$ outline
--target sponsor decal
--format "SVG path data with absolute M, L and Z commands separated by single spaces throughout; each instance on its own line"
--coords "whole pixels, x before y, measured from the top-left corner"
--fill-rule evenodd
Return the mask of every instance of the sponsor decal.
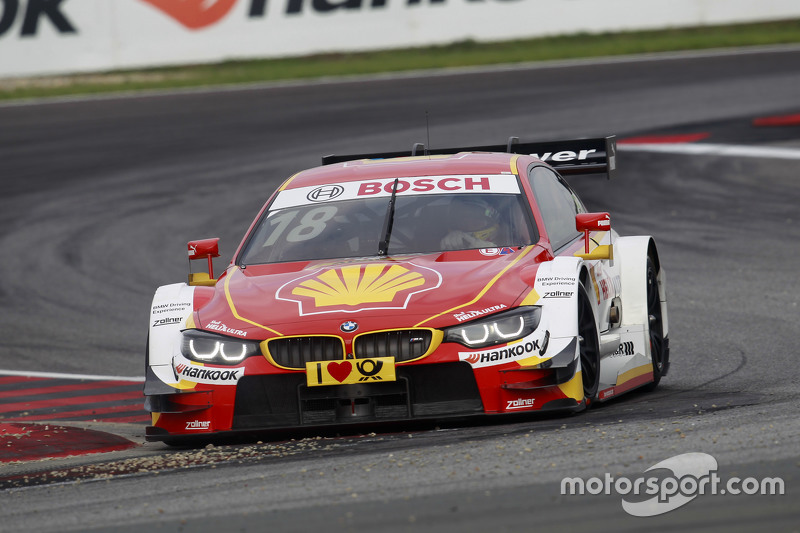
M 500 193 L 507 194 L 519 194 L 520 190 L 515 177 L 510 174 L 500 174 L 496 175 L 458 175 L 415 177 L 398 177 L 397 195 L 442 194 Z M 270 209 L 274 210 L 320 202 L 337 201 L 376 197 L 391 197 L 394 178 L 379 179 L 349 182 L 333 185 L 290 188 L 279 192 Z
M 508 400 L 507 403 L 506 410 L 520 409 L 524 409 L 534 407 L 535 398 L 519 398 L 514 400 Z
M 484 192 L 492 192 L 492 187 L 489 176 L 448 176 L 444 177 L 431 177 L 399 179 L 397 183 L 397 195 L 406 192 L 419 193 L 435 191 L 449 193 L 461 191 Z M 394 180 L 379 180 L 360 183 L 357 196 L 372 196 L 382 192 L 391 194 Z
M 306 363 L 307 385 L 311 387 L 316 386 L 363 383 L 367 382 L 396 381 L 394 358 L 388 357 L 367 359 L 336 361 L 310 362 Z
M 603 400 L 611 397 L 615 395 L 615 391 L 613 387 L 612 388 L 606 389 L 600 392 L 598 396 L 600 400 Z
M 152 327 L 162 326 L 166 325 L 179 324 L 182 322 L 182 318 L 178 317 L 171 317 L 167 318 L 157 319 L 153 322 Z
M 212 368 L 191 364 L 179 363 L 175 365 L 175 370 L 179 377 L 198 383 L 213 384 L 235 384 L 244 374 L 244 367 L 240 367 L 227 369 Z
M 26 2 L 22 0 L 0 0 L 0 37 L 7 33 L 17 20 L 21 20 L 20 36 L 28 38 L 36 36 L 42 20 L 47 20 L 54 29 L 60 34 L 77 34 L 76 28 L 66 16 L 62 10 L 63 0 L 30 0 Z
M 609 299 L 610 293 L 608 283 L 606 279 L 601 279 L 599 282 L 600 288 L 602 292 L 603 298 L 605 300 Z
M 589 271 L 592 280 L 592 284 L 596 297 L 597 304 L 599 305 L 601 301 L 599 287 L 597 281 L 597 276 L 595 271 L 596 269 L 594 265 Z
M 549 161 L 564 162 L 576 160 L 583 160 L 587 159 L 589 155 L 596 152 L 595 148 L 590 150 L 581 150 L 578 152 L 570 151 L 550 152 L 546 152 L 542 154 L 531 153 L 530 155 L 539 159 L 542 161 Z
M 235 335 L 245 337 L 247 336 L 247 332 L 237 329 L 230 328 L 218 320 L 213 320 L 212 322 L 206 325 L 206 329 L 208 329 L 224 333 L 231 335 Z
M 482 255 L 491 257 L 493 256 L 506 255 L 515 253 L 514 249 L 510 247 L 504 247 L 500 248 L 485 248 L 478 250 Z
M 571 291 L 546 291 L 542 297 L 543 298 L 557 298 L 566 299 L 571 298 L 575 293 Z
M 481 310 L 467 311 L 453 314 L 454 318 L 460 322 L 484 315 L 492 312 L 502 310 L 508 307 L 504 304 L 498 304 Z
M 573 276 L 548 276 L 546 277 L 538 278 L 536 283 L 544 287 L 559 286 L 568 286 L 573 285 L 577 283 L 577 279 Z
M 618 348 L 611 356 L 631 356 L 635 354 L 634 343 L 631 341 L 627 341 L 620 344 Z
M 176 312 L 181 312 L 191 308 L 193 302 L 172 302 L 170 303 L 160 304 L 152 307 L 151 314 L 153 315 Z
M 195 420 L 193 421 L 187 421 L 185 429 L 188 430 L 210 430 L 210 421 L 205 421 Z
M 476 352 L 459 352 L 459 359 L 468 362 L 474 367 L 490 366 L 502 364 L 528 357 L 540 351 L 541 347 L 541 339 L 534 339 L 529 336 L 522 341 L 497 349 L 493 349 Z
M 276 293 L 277 299 L 298 303 L 300 315 L 306 315 L 337 312 L 355 312 L 378 309 L 405 309 L 413 296 L 439 287 L 441 283 L 441 275 L 432 269 L 408 263 L 402 265 L 386 262 L 363 265 L 353 265 L 318 270 L 311 274 L 292 281 L 281 287 Z
M 344 191 L 344 187 L 337 185 L 326 185 L 317 188 L 308 193 L 307 198 L 309 201 L 316 202 L 323 202 L 335 199 L 341 195 Z
M 590 270 L 590 272 L 598 304 L 603 300 L 608 300 L 612 295 L 611 286 L 609 278 L 605 274 L 602 268 L 594 266 Z
M 210 239 L 205 239 L 187 242 L 187 252 L 190 260 L 219 257 L 219 238 L 208 238 Z
M 358 329 L 358 325 L 356 322 L 352 321 L 348 321 L 341 324 L 340 329 L 342 332 L 349 333 L 357 330 Z

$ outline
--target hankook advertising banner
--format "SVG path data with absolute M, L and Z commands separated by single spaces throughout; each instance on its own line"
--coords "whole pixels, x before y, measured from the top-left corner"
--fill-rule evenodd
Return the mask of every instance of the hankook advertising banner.
M 468 39 L 485 42 L 585 32 L 598 32 L 675 27 L 800 18 L 799 0 L 672 0 L 668 1 L 616 0 L 0 0 L 0 77 L 10 77 L 102 71 L 238 59 L 287 57 L 324 52 L 361 51 L 451 43 Z

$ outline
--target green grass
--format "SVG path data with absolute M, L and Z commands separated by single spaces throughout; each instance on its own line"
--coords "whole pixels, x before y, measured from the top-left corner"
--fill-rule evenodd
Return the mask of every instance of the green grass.
M 53 77 L 0 80 L 0 100 L 154 89 L 177 88 L 316 78 L 330 76 L 369 74 L 425 69 L 501 64 L 715 48 L 800 43 L 800 19 L 766 23 L 652 31 L 597 34 L 583 34 L 484 44 L 468 41 L 442 46 L 359 53 L 318 55 L 283 59 L 232 61 L 215 64 Z

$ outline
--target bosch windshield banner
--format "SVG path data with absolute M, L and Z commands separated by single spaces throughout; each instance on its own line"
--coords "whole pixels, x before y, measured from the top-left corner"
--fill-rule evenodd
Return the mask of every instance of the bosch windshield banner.
M 800 18 L 800 3 L 795 0 L 771 0 L 763 3 L 750 0 L 676 0 L 666 3 L 653 3 L 644 11 L 639 0 L 417 0 L 0 0 L 0 78 L 53 74 L 61 74 L 211 62 L 234 59 L 271 58 L 334 52 L 362 51 L 444 44 L 467 40 L 485 42 L 589 32 L 603 32 Z

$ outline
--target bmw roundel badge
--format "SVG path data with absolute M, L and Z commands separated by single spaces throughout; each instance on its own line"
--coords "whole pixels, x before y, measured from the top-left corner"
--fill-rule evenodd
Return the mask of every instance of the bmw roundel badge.
M 356 322 L 352 321 L 348 321 L 341 324 L 340 328 L 342 332 L 349 333 L 354 331 L 358 328 L 358 324 Z

